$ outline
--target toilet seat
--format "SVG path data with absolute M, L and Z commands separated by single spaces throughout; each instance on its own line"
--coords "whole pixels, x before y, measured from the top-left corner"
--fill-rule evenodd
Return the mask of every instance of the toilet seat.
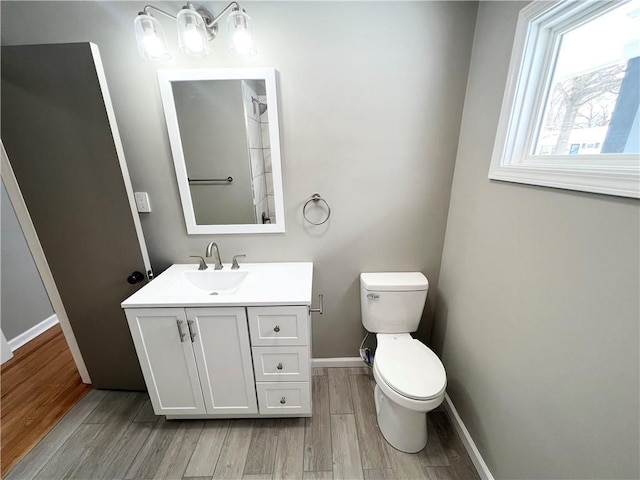
M 377 334 L 378 346 L 375 353 L 375 365 L 378 374 L 387 386 L 402 397 L 418 401 L 426 401 L 440 397 L 444 394 L 446 386 L 446 373 L 440 359 L 425 345 L 414 339 L 408 334 Z

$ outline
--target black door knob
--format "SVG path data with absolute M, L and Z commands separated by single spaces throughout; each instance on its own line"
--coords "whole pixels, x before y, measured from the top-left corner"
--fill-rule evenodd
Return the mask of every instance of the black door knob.
M 127 278 L 127 282 L 132 285 L 140 282 L 144 280 L 144 278 L 145 278 L 143 273 L 139 271 L 135 271 L 128 277 Z

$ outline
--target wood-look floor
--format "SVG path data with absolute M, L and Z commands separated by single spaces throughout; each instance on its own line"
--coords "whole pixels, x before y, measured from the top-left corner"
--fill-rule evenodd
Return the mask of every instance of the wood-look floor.
M 396 479 L 465 480 L 479 478 L 460 440 L 452 428 L 445 411 L 439 409 L 428 415 L 429 440 L 426 448 L 417 454 L 401 453 L 388 445 L 377 428 L 373 399 L 373 381 L 367 368 L 314 369 L 313 384 L 313 414 L 312 418 L 167 421 L 154 415 L 147 394 L 93 390 L 9 473 L 8 479 L 55 479 L 68 478 L 91 479 L 237 479 L 254 480 L 283 478 L 312 480 L 335 479 Z
M 91 389 L 88 385 L 82 383 L 59 325 L 56 325 L 14 352 L 14 357 L 1 366 L 1 471 L 3 476 L 53 428 Z

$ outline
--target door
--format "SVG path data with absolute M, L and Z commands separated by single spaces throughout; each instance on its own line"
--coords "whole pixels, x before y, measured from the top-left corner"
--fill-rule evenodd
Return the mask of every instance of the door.
M 246 414 L 258 412 L 249 337 L 245 308 L 220 308 L 187 308 L 186 312 L 191 330 L 194 334 L 193 346 L 197 362 L 206 409 L 208 414 Z
M 131 285 L 127 280 L 134 271 L 150 272 L 150 266 L 121 144 L 97 47 L 88 43 L 20 46 L 3 46 L 1 53 L 1 135 L 7 154 L 92 382 L 98 388 L 144 390 L 144 384 L 125 317 L 119 303 L 140 288 L 144 281 Z
M 147 386 L 150 398 L 156 414 L 170 415 L 175 414 L 202 414 L 206 412 L 198 376 L 198 371 L 192 346 L 192 339 L 183 308 L 159 308 L 157 309 L 126 309 L 126 315 Z

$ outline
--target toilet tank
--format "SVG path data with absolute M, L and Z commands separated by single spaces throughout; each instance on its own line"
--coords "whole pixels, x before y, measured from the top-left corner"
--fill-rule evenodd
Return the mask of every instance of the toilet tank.
M 421 272 L 385 272 L 383 273 L 361 273 L 360 278 L 361 308 L 362 322 L 367 331 L 374 333 L 402 333 L 415 332 L 418 328 L 426 299 L 428 290 L 428 280 Z

